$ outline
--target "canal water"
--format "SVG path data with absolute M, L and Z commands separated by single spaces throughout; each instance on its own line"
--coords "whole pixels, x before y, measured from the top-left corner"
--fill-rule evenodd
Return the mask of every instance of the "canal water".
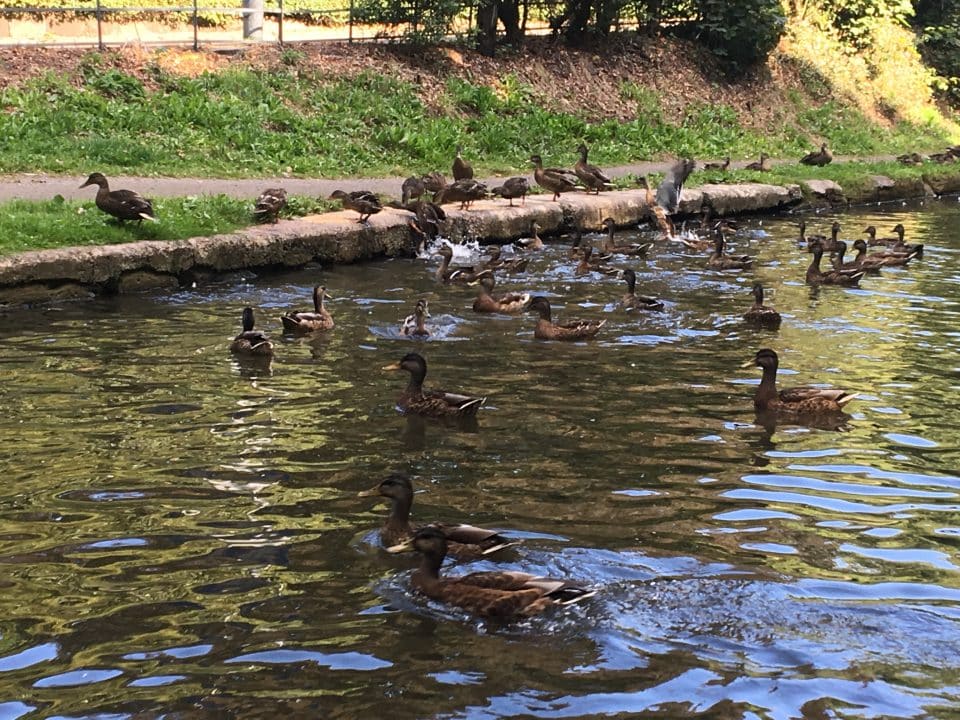
M 856 214 L 805 216 L 810 230 L 824 233 L 837 218 L 851 242 L 870 223 L 884 235 L 902 221 L 909 241 L 926 243 L 923 260 L 864 279 L 861 289 L 809 288 L 802 279 L 810 257 L 797 247 L 796 217 L 746 219 L 730 240 L 730 250 L 758 258 L 753 272 L 707 270 L 705 254 L 662 243 L 647 258 L 615 261 L 637 271 L 638 291 L 664 299 L 664 312 L 627 314 L 615 307 L 626 285 L 603 275 L 576 277 L 562 238 L 535 255 L 526 275 L 501 276 L 497 286 L 549 295 L 557 318 L 602 318 L 608 321 L 594 342 L 568 345 L 533 339 L 534 316 L 480 316 L 470 309 L 475 290 L 436 283 L 436 259 L 394 260 L 276 274 L 238 274 L 201 288 L 4 311 L 0 318 L 0 468 L 0 718 L 424 718 L 581 717 L 865 718 L 953 717 L 960 702 L 960 402 L 960 204 L 943 199 L 920 206 L 883 205 Z M 569 577 L 596 588 L 594 599 L 516 623 L 488 623 L 410 593 L 415 557 L 387 555 L 376 537 L 387 508 L 357 494 L 398 469 L 415 479 L 415 520 L 464 521 L 501 529 L 524 541 L 504 558 L 448 565 L 449 573 L 506 568 Z M 751 399 L 760 369 L 740 367 L 762 346 L 780 353 L 782 385 L 819 383 L 860 393 L 842 430 L 755 425 Z M 428 359 L 427 384 L 489 397 L 473 429 L 405 418 L 394 407 L 407 377 L 379 369 L 415 349 Z M 309 306 L 311 287 L 326 285 L 336 329 L 313 338 L 283 338 L 278 315 Z M 277 343 L 273 363 L 240 362 L 227 351 L 246 304 Z M 757 278 L 784 317 L 779 331 L 753 329 L 741 322 Z M 420 297 L 429 299 L 431 339 L 413 342 L 397 331 Z

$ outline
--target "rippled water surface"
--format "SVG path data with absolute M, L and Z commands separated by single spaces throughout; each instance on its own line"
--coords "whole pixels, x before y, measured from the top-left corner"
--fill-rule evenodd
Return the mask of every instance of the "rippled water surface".
M 563 238 L 536 256 L 527 275 L 501 278 L 499 289 L 535 289 L 551 296 L 557 317 L 606 317 L 607 325 L 592 344 L 543 343 L 532 338 L 533 317 L 475 316 L 471 289 L 438 286 L 424 260 L 398 260 L 277 275 L 238 276 L 198 290 L 129 296 L 0 315 L 3 486 L 0 492 L 0 717 L 572 718 L 577 717 L 872 718 L 953 717 L 960 702 L 960 461 L 958 384 L 960 205 L 945 201 L 918 207 L 886 206 L 839 218 L 851 239 L 867 224 L 906 224 L 908 239 L 927 243 L 924 260 L 864 280 L 862 289 L 806 288 L 794 218 L 745 221 L 730 244 L 760 258 L 756 272 L 741 275 L 705 270 L 703 256 L 674 245 L 658 247 L 650 260 L 633 260 L 640 290 L 666 299 L 663 314 L 627 315 L 614 307 L 624 288 L 615 278 L 574 278 Z M 584 604 L 507 626 L 482 622 L 409 593 L 412 556 L 388 556 L 376 538 L 386 507 L 356 495 L 396 468 L 415 476 L 415 519 L 465 521 L 511 531 L 525 541 L 507 558 L 449 567 L 449 572 L 503 567 L 570 576 L 596 587 L 598 595 Z M 821 383 L 860 392 L 845 432 L 754 425 L 751 398 L 760 370 L 739 366 L 765 345 L 780 352 L 782 384 Z M 401 417 L 393 407 L 406 378 L 379 369 L 415 348 L 430 362 L 427 384 L 490 396 L 474 432 Z M 279 313 L 306 306 L 314 282 L 328 286 L 337 328 L 315 339 L 280 338 Z M 226 351 L 247 303 L 278 342 L 273 365 L 239 363 Z M 741 322 L 754 276 L 763 280 L 785 320 L 777 332 L 750 329 Z M 435 336 L 424 343 L 401 339 L 395 329 L 419 297 L 429 297 Z M 834 218 L 807 218 L 820 231 Z

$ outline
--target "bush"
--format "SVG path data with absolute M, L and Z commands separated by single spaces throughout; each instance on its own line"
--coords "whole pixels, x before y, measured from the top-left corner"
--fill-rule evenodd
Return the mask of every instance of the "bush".
M 736 74 L 763 62 L 777 45 L 785 27 L 786 20 L 779 0 L 743 0 L 733 3 L 722 0 L 702 0 L 699 4 L 699 19 L 698 23 L 700 39 L 709 49 L 723 61 L 729 71 Z

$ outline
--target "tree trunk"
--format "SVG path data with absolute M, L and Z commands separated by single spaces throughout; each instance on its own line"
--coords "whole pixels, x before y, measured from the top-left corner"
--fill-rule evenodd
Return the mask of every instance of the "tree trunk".
M 495 53 L 497 21 L 500 9 L 500 0 L 485 0 L 477 8 L 477 24 L 478 28 L 477 49 L 481 54 L 492 57 Z

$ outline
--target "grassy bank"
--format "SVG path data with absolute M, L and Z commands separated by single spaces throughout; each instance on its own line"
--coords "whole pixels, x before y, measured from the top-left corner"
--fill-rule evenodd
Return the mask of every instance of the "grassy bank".
M 530 153 L 541 153 L 549 164 L 572 164 L 580 140 L 591 145 L 591 161 L 607 165 L 674 156 L 755 158 L 761 150 L 775 157 L 799 157 L 824 138 L 839 155 L 875 155 L 938 149 L 951 141 L 951 125 L 936 117 L 879 121 L 843 97 L 823 96 L 824 86 L 799 75 L 790 83 L 751 88 L 725 88 L 703 76 L 679 98 L 639 82 L 644 60 L 635 52 L 610 61 L 566 51 L 568 67 L 536 71 L 541 56 L 518 56 L 483 69 L 474 58 L 469 73 L 445 66 L 439 70 L 410 65 L 410 59 L 396 59 L 396 72 L 382 73 L 366 67 L 337 70 L 319 56 L 285 50 L 257 63 L 241 63 L 191 76 L 172 72 L 159 55 L 133 68 L 121 55 L 87 53 L 73 69 L 42 72 L 0 91 L 0 172 L 51 172 L 242 177 L 277 175 L 340 177 L 397 175 L 449 168 L 455 145 L 461 144 L 479 173 L 528 171 Z M 371 64 L 382 66 L 387 56 L 380 50 Z
M 143 240 L 175 240 L 230 232 L 252 224 L 251 203 L 221 195 L 211 196 L 156 199 L 153 204 L 159 222 L 127 223 L 121 225 L 97 209 L 92 202 L 71 202 L 58 198 L 44 202 L 13 201 L 0 205 L 0 255 L 23 251 L 68 246 L 99 245 L 133 242 Z M 290 213 L 302 214 L 316 209 L 315 205 L 305 199 L 292 199 Z

